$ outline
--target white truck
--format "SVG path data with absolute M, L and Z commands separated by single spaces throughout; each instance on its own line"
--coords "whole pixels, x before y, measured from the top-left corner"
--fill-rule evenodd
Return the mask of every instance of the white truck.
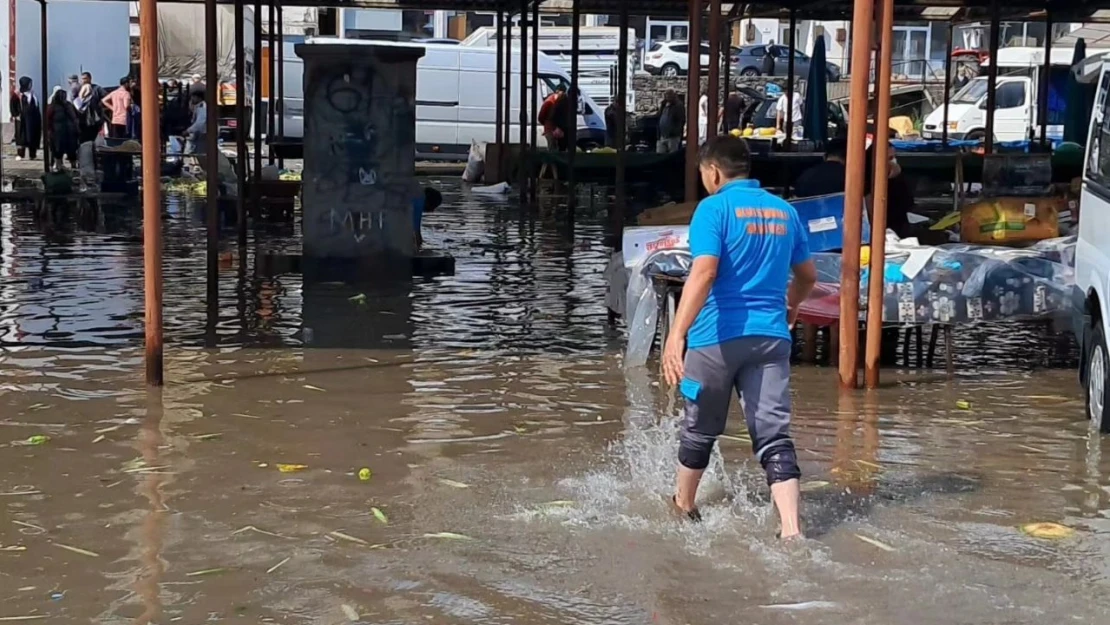
M 1044 69 L 1044 49 L 1031 47 L 1012 47 L 999 50 L 997 59 L 986 59 L 981 70 L 985 75 L 991 63 L 997 63 L 998 73 L 995 98 L 994 140 L 999 142 L 1023 140 L 1039 136 L 1040 122 L 1038 114 L 1039 91 Z M 987 76 L 981 75 L 970 80 L 950 99 L 948 114 L 948 138 L 954 140 L 982 140 L 986 138 Z M 1049 103 L 1047 133 L 1049 138 L 1060 139 L 1063 133 L 1064 89 L 1074 53 L 1072 48 L 1052 48 L 1048 101 Z M 922 137 L 926 139 L 939 139 L 943 138 L 944 108 L 942 104 L 930 113 L 924 121 Z M 1090 50 L 1088 54 L 1099 54 L 1102 50 Z
M 247 127 L 251 128 L 254 77 L 256 70 L 254 42 L 255 13 L 251 6 L 244 7 L 244 63 L 245 85 L 235 84 L 235 7 L 220 5 L 217 9 L 217 61 L 219 80 L 217 95 L 217 112 L 221 137 L 235 137 L 237 130 L 236 103 L 241 96 L 247 108 Z M 204 4 L 158 4 L 159 54 L 159 81 L 175 79 L 183 83 L 191 82 L 191 76 L 206 76 L 204 16 Z

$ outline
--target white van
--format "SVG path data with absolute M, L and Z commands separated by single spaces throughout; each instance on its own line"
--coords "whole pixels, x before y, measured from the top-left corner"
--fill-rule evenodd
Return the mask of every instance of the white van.
M 416 105 L 416 149 L 418 157 L 424 159 L 465 160 L 473 141 L 492 142 L 496 140 L 496 49 L 468 48 L 452 44 L 423 43 L 327 38 L 316 37 L 307 39 L 306 44 L 317 43 L 414 47 L 424 48 L 425 54 L 418 62 Z M 303 61 L 294 54 L 285 54 L 285 139 L 303 139 Z M 580 98 L 577 139 L 580 146 L 603 145 L 605 140 L 604 113 L 590 97 L 584 95 Z M 570 79 L 566 72 L 547 56 L 540 54 L 538 69 L 539 103 L 560 85 L 569 87 Z M 510 141 L 517 142 L 520 130 L 520 54 L 512 57 L 512 74 L 509 79 L 511 112 Z M 529 94 L 527 120 L 533 117 L 531 94 Z
M 1110 96 L 1110 62 L 1104 60 L 1098 74 L 1098 87 L 1088 139 L 1080 204 L 1079 229 L 1075 262 L 1077 293 L 1082 305 L 1082 324 L 1079 332 L 1081 352 L 1080 379 L 1085 389 L 1087 416 L 1100 421 L 1102 432 L 1110 433 L 1110 416 L 1107 409 L 1106 390 L 1110 382 L 1110 354 L 1107 347 L 1107 338 L 1110 334 Z
M 1012 47 L 999 50 L 997 59 L 990 59 L 984 62 L 983 73 L 991 62 L 997 62 L 998 72 L 995 100 L 994 139 L 1000 142 L 1025 140 L 1039 135 L 1038 96 L 1044 69 L 1044 52 L 1042 48 L 1024 47 Z M 986 136 L 987 76 L 979 76 L 972 79 L 950 98 L 948 117 L 948 137 L 953 140 L 984 140 Z M 1074 52 L 1072 48 L 1052 48 L 1049 78 L 1049 106 L 1047 132 L 1048 138 L 1061 139 L 1063 132 L 1064 88 Z M 940 140 L 943 136 L 944 108 L 942 103 L 925 118 L 921 137 Z M 1089 54 L 1097 54 L 1099 50 L 1091 50 Z

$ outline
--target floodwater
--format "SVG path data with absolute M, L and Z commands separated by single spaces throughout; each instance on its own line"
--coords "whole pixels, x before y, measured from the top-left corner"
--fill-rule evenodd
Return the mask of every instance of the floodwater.
M 662 505 L 673 478 L 676 409 L 653 368 L 624 371 L 619 332 L 606 326 L 601 213 L 585 212 L 572 240 L 548 214 L 524 214 L 512 203 L 472 198 L 448 184 L 445 207 L 427 219 L 429 245 L 451 250 L 458 260 L 456 275 L 389 287 L 372 284 L 304 284 L 301 276 L 257 270 L 268 251 L 295 248 L 296 232 L 275 227 L 255 231 L 245 259 L 232 241 L 221 254 L 220 303 L 215 317 L 205 309 L 203 222 L 193 207 L 174 201 L 166 222 L 166 388 L 149 395 L 142 384 L 142 250 L 134 210 L 115 209 L 88 228 L 37 223 L 25 206 L 0 209 L 0 621 L 61 623 L 672 624 L 1105 623 L 1110 614 L 1110 441 L 1085 421 L 1072 353 L 1038 327 L 990 328 L 959 332 L 955 380 L 927 371 L 884 371 L 887 386 L 873 395 L 837 396 L 834 370 L 804 366 L 795 370 L 795 430 L 805 475 L 804 510 L 810 541 L 786 548 L 776 542 L 765 486 L 734 418 L 702 493 L 705 524 L 678 524 Z M 1018 527 L 1029 522 L 1060 522 L 1076 532 L 1059 542 L 1028 537 Z M 283 473 L 278 464 L 306 465 Z

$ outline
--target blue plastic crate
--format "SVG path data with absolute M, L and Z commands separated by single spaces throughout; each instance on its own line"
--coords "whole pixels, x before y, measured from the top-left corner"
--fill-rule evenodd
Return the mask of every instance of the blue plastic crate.
M 802 223 L 806 228 L 811 253 L 843 249 L 843 233 L 845 194 L 836 194 L 795 200 L 791 202 L 798 213 Z M 868 215 L 864 209 L 862 217 L 863 223 L 861 235 L 863 244 L 869 244 L 871 231 Z

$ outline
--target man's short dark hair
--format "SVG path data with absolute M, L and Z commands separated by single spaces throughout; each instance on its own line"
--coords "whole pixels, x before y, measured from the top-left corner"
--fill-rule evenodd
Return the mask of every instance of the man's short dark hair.
M 737 178 L 746 177 L 750 171 L 751 153 L 747 142 L 742 138 L 725 135 L 710 138 L 702 147 L 699 154 L 699 165 L 703 166 L 716 165 L 727 178 Z
M 91 82 L 92 76 L 90 72 L 82 72 L 81 75 L 84 78 L 88 78 Z
M 130 77 L 123 77 L 119 79 L 119 85 L 121 86 L 125 86 L 129 85 L 131 81 Z
M 831 157 L 835 158 L 846 159 L 847 151 L 847 139 L 843 136 L 837 136 L 828 140 L 826 144 L 826 159 Z

